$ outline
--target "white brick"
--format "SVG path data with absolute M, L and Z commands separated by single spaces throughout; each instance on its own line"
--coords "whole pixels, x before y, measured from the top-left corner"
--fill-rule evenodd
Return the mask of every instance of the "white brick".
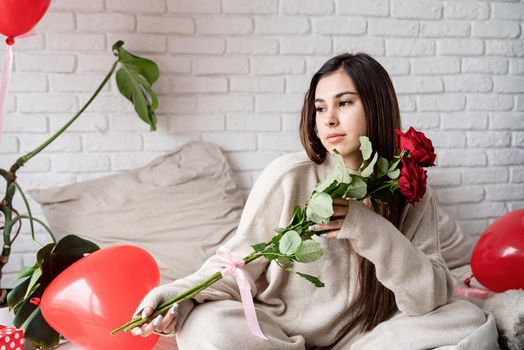
M 274 54 L 278 53 L 278 49 L 279 45 L 278 40 L 274 39 L 260 39 L 254 38 L 247 40 L 243 37 L 241 38 L 227 38 L 227 44 L 226 42 L 227 49 L 227 53 L 240 54 Z
M 133 104 L 121 95 L 116 95 L 112 96 L 106 95 L 100 95 L 88 106 L 87 112 L 92 113 L 98 112 L 99 113 L 117 112 L 121 113 L 125 111 L 130 112 L 134 111 L 134 107 Z M 86 103 L 90 96 L 85 95 L 81 95 L 79 105 L 83 106 Z
M 148 152 L 131 152 L 129 153 L 118 153 L 111 155 L 111 167 L 113 171 L 122 171 L 131 170 L 143 166 L 161 155 L 160 153 Z
M 479 112 L 457 112 L 453 113 L 443 113 L 441 116 L 441 129 L 461 129 L 465 130 L 478 129 L 486 129 L 488 125 L 488 117 L 487 113 Z
M 519 23 L 510 21 L 487 21 L 483 22 L 477 22 L 473 24 L 472 33 L 472 37 L 489 38 L 515 38 L 519 36 L 520 32 L 520 28 Z
M 431 1 L 402 0 L 401 0 L 391 0 L 391 16 L 394 17 L 404 18 L 423 19 L 440 19 L 442 16 L 442 5 L 437 2 Z
M 499 150 L 487 150 L 488 159 L 490 165 L 522 165 L 522 159 L 524 159 L 524 150 L 516 149 L 501 149 Z
M 13 73 L 11 77 L 9 84 L 9 92 L 45 92 L 48 88 L 47 79 L 46 75 L 29 74 Z
M 520 183 L 524 182 L 524 166 L 519 166 L 521 167 L 513 167 L 510 169 L 511 173 L 511 182 L 516 183 Z
M 512 135 L 512 145 L 515 146 L 520 147 L 524 147 L 524 132 L 513 132 Z
M 278 12 L 278 0 L 268 0 L 256 2 L 249 0 L 223 0 L 223 13 L 249 14 L 273 14 Z
M 287 78 L 286 76 L 285 86 L 285 90 L 286 92 L 297 93 L 305 94 L 306 91 L 309 87 L 310 82 L 310 78 L 307 76 L 288 76 Z
M 443 150 L 439 151 L 437 161 L 438 165 L 444 167 L 455 166 L 468 167 L 483 166 L 487 165 L 487 160 L 485 151 L 466 149 L 454 149 L 452 150 Z
M 448 21 L 443 22 L 441 21 L 436 22 L 432 21 L 423 21 L 421 24 L 420 33 L 421 37 L 469 37 L 471 30 L 471 25 L 466 22 L 452 21 L 454 22 Z
M 104 0 L 92 0 L 88 1 L 82 0 L 54 0 L 51 7 L 54 9 L 65 9 L 70 10 L 68 9 L 81 10 L 99 10 L 104 9 Z
M 513 74 L 520 75 L 524 75 L 524 59 L 518 59 L 512 58 L 514 59 L 510 59 L 510 73 Z
M 481 76 L 477 76 L 460 75 L 454 76 L 444 77 L 444 84 L 446 92 L 487 92 L 492 91 L 493 87 L 493 83 L 491 77 Z
M 227 158 L 232 170 L 240 170 L 244 171 L 251 170 L 260 170 L 265 168 L 269 163 L 275 159 L 280 156 L 280 152 L 223 152 Z
M 488 19 L 489 15 L 489 4 L 477 1 L 448 1 L 444 3 L 444 17 L 454 19 L 467 19 L 474 20 L 479 19 L 484 20 Z
M 466 104 L 466 97 L 462 95 L 452 94 L 436 94 L 432 95 L 423 95 L 417 96 L 418 102 L 418 109 L 421 111 L 458 111 L 463 110 Z
M 100 32 L 126 31 L 135 30 L 135 20 L 133 16 L 127 14 L 109 13 L 83 14 L 79 13 L 77 16 L 78 29 L 82 32 L 87 32 L 91 31 Z
M 187 74 L 191 72 L 192 64 L 191 58 L 177 55 L 168 55 L 164 54 L 160 55 L 156 54 L 148 54 L 147 58 L 152 60 L 158 65 L 161 75 L 169 73 L 182 74 Z
M 435 54 L 435 42 L 430 40 L 422 39 L 401 39 L 391 38 L 386 41 L 386 51 L 388 55 L 399 56 L 427 56 Z
M 100 74 L 53 74 L 48 77 L 50 77 L 51 87 L 51 91 L 58 92 L 90 92 L 94 93 L 104 79 L 104 75 Z M 108 92 L 109 90 L 108 84 L 102 89 L 102 92 Z
M 230 90 L 233 92 L 251 92 L 255 93 L 260 92 L 284 92 L 284 77 L 267 77 L 262 76 L 258 77 L 230 77 Z
M 5 133 L 43 133 L 48 131 L 47 120 L 46 116 L 40 115 L 30 115 L 26 114 L 22 115 L 13 114 L 5 115 L 4 122 L 4 127 L 3 129 Z
M 463 57 L 462 60 L 462 72 L 467 73 L 473 73 L 496 74 L 506 74 L 508 71 L 508 59 L 499 57 Z
M 58 174 L 54 173 L 53 176 L 49 176 L 46 172 L 46 174 L 31 174 L 31 177 L 23 177 L 19 178 L 19 182 L 22 188 L 26 189 L 48 188 L 52 188 L 69 184 L 75 183 L 75 177 L 70 174 Z M 57 154 L 51 155 L 52 163 L 56 157 L 59 157 L 63 155 Z M 78 153 L 73 155 L 69 155 L 75 159 L 79 158 Z M 61 166 L 67 166 L 67 163 L 62 163 Z
M 416 109 L 416 101 L 414 97 L 410 96 L 405 96 L 401 95 L 397 97 L 397 98 L 399 106 L 400 112 L 414 112 Z
M 475 169 L 475 171 L 465 170 L 463 174 L 463 184 L 475 184 L 498 183 L 504 183 L 508 181 L 508 169 L 505 167 L 491 167 L 484 169 Z
M 270 75 L 293 74 L 301 74 L 305 72 L 305 63 L 304 59 L 299 57 L 294 57 L 269 56 L 265 57 L 251 57 L 251 68 L 252 72 L 256 75 Z
M 18 100 L 19 110 L 22 112 L 72 112 L 77 110 L 77 104 L 76 97 L 71 95 L 56 95 L 28 94 L 18 95 Z
M 437 55 L 454 55 L 465 56 L 480 55 L 484 53 L 484 44 L 482 40 L 476 39 L 437 39 Z
M 150 0 L 146 1 L 138 0 L 106 0 L 108 9 L 126 12 L 136 13 L 137 12 L 152 12 L 163 13 L 165 10 L 165 0 Z
M 74 153 L 72 154 L 59 154 L 53 155 L 51 164 L 54 172 L 63 173 L 79 173 L 83 172 L 88 173 L 100 171 L 110 171 L 110 156 L 101 154 L 96 155 L 94 154 L 78 154 Z
M 40 154 L 33 158 L 24 165 L 16 174 L 20 176 L 25 176 L 21 174 L 41 173 L 50 172 L 50 159 L 48 155 Z M 49 148 L 47 148 L 42 152 L 47 152 Z M 53 152 L 50 149 L 49 152 Z
M 490 115 L 490 129 L 524 129 L 524 113 L 512 112 L 500 112 L 498 113 L 494 113 Z
M 108 130 L 108 126 L 107 117 L 103 115 L 95 114 L 91 114 L 84 112 L 81 117 L 76 120 L 66 129 L 68 133 L 73 132 L 105 132 Z M 52 132 L 56 132 L 66 124 L 72 117 L 71 115 L 67 115 L 59 116 L 54 115 L 49 117 L 50 123 L 50 129 Z
M 219 114 L 215 115 L 203 114 L 205 115 L 178 115 L 172 118 L 171 117 L 169 131 L 173 133 L 193 131 L 220 131 L 225 130 L 225 119 L 224 115 Z
M 137 150 L 137 151 L 142 149 L 142 139 L 140 135 L 132 135 L 128 133 L 124 134 L 120 134 L 110 133 L 112 134 L 98 135 L 92 135 L 90 134 L 84 135 L 84 141 L 85 149 L 90 152 L 95 152 L 100 151 L 104 152 L 109 151 L 128 151 Z
M 407 77 L 395 77 L 392 79 L 395 87 L 395 91 L 400 94 L 404 93 L 425 93 L 440 92 L 444 90 L 443 85 L 442 79 L 439 77 L 416 77 L 411 76 Z
M 464 148 L 466 145 L 466 138 L 463 132 L 459 131 L 445 131 L 437 130 L 435 131 L 431 130 L 427 130 L 425 133 L 427 137 L 431 139 L 434 147 L 439 149 L 446 148 Z
M 197 2 L 190 0 L 167 0 L 167 6 L 169 12 L 180 13 L 220 13 L 221 9 L 221 4 L 220 0 L 201 0 Z
M 14 252 L 10 254 L 9 259 L 7 263 L 2 269 L 2 273 L 5 274 L 16 273 L 20 272 L 20 271 L 22 267 L 22 255 L 16 254 L 17 253 L 13 254 L 15 252 L 13 251 Z M 12 247 L 16 247 L 16 243 L 12 245 L 14 246 Z M 2 287 L 5 287 L 4 283 L 2 283 Z
M 43 50 L 45 46 L 44 41 L 44 34 L 39 32 L 36 33 L 38 34 L 24 38 L 21 38 L 15 39 L 15 48 L 16 52 L 22 52 L 28 50 Z
M 456 169 L 435 167 L 427 167 L 428 183 L 431 185 L 436 187 L 439 186 L 453 186 L 461 184 L 461 171 Z M 439 154 L 436 155 L 439 157 Z
M 332 55 L 322 55 L 318 56 L 315 56 L 307 57 L 306 61 L 307 71 L 305 76 L 301 76 L 310 80 L 311 76 L 315 73 L 331 58 L 332 58 Z M 309 80 L 306 86 L 309 87 Z
M 192 18 L 184 17 L 171 17 L 149 16 L 138 16 L 137 21 L 138 31 L 145 33 L 152 33 L 169 34 L 173 33 L 182 34 L 191 34 L 195 32 L 195 26 L 194 22 Z
M 513 108 L 513 100 L 512 96 L 496 94 L 471 94 L 467 96 L 467 106 L 468 110 L 483 110 L 481 111 L 490 110 L 495 110 L 493 111 L 502 110 L 509 110 Z
M 415 75 L 431 75 L 454 74 L 460 72 L 460 58 L 456 57 L 417 57 L 412 59 L 412 73 Z
M 196 38 L 170 37 L 168 40 L 168 48 L 170 52 L 175 53 L 202 54 L 221 54 L 225 52 L 225 46 L 226 48 L 225 40 L 221 38 Z
M 196 97 L 192 96 L 181 96 L 179 97 L 163 97 L 160 99 L 160 103 L 159 107 L 157 111 L 159 113 L 191 113 L 196 111 Z
M 297 113 L 283 113 L 282 116 L 283 131 L 289 131 L 298 132 L 299 130 L 300 120 L 300 116 L 297 115 Z
M 72 55 L 57 55 L 43 54 L 38 56 L 38 59 L 35 59 L 35 55 L 18 52 L 15 56 L 16 71 L 20 71 L 39 72 L 43 71 L 48 73 L 51 72 L 73 72 L 76 65 L 76 58 Z
M 0 154 L 14 153 L 18 152 L 18 142 L 17 138 L 12 136 L 2 135 L 0 141 Z
M 201 141 L 198 135 L 194 134 L 178 134 L 154 133 L 144 134 L 144 150 L 149 151 L 155 151 L 170 152 L 173 150 L 178 148 L 184 144 L 191 141 Z
M 48 11 L 41 20 L 38 24 L 38 30 L 42 30 L 46 32 L 53 31 L 71 31 L 75 29 L 75 19 L 73 13 Z
M 241 133 L 233 132 L 227 131 L 229 132 L 223 133 L 202 134 L 202 141 L 211 143 L 217 145 L 224 151 L 251 151 L 256 150 L 257 144 L 256 135 L 249 133 Z
M 8 95 L 7 97 L 6 110 L 6 114 L 11 114 L 16 111 L 16 107 L 17 105 L 15 96 L 11 95 Z
M 486 40 L 486 49 L 485 54 L 488 55 L 499 56 L 503 56 L 514 57 L 512 56 L 520 57 L 524 56 L 524 40 L 506 40 L 499 39 L 495 40 Z
M 473 148 L 495 148 L 506 147 L 510 145 L 511 141 L 511 133 L 504 131 L 467 131 L 467 141 L 468 147 Z
M 330 16 L 326 17 L 322 17 L 317 19 L 312 19 L 313 23 L 313 30 L 316 34 L 320 34 L 341 35 L 348 34 L 357 35 L 366 33 L 366 21 L 362 18 L 357 17 L 339 16 Z
M 390 36 L 409 37 L 418 36 L 419 32 L 419 21 L 393 19 L 369 18 L 367 22 L 368 22 L 368 33 L 372 35 L 381 36 Z M 365 22 L 364 24 L 363 29 L 365 33 Z
M 399 75 L 408 75 L 410 71 L 410 65 L 409 61 L 404 58 L 386 57 L 374 57 L 386 70 L 390 76 Z
M 402 124 L 412 126 L 416 129 L 419 130 L 434 129 L 439 127 L 440 122 L 440 118 L 438 113 L 402 113 Z
M 82 150 L 82 146 L 81 137 L 78 135 L 62 134 L 50 144 L 46 147 L 44 152 L 48 153 L 65 152 L 78 152 Z M 51 135 L 43 136 L 36 137 L 32 135 L 20 135 L 19 138 L 21 146 L 21 152 L 26 153 L 30 152 L 38 147 L 46 141 Z
M 172 85 L 174 93 L 185 93 L 208 92 L 226 92 L 228 88 L 227 78 L 223 77 L 175 77 L 172 81 Z
M 98 54 L 78 54 L 78 72 L 109 72 L 113 64 L 117 59 L 113 54 L 107 53 L 102 53 Z M 124 48 L 127 49 L 127 45 L 124 45 Z
M 508 19 L 520 20 L 524 20 L 524 3 L 493 3 L 493 15 L 492 13 L 493 18 Z
M 300 139 L 299 133 L 294 132 L 287 133 L 271 133 L 259 134 L 259 143 L 261 151 L 299 151 L 303 149 Z
M 524 93 L 524 77 L 508 76 L 504 76 L 502 77 L 494 77 L 494 91 L 502 93 Z
M 197 102 L 197 109 L 201 112 L 230 112 L 253 111 L 254 104 L 253 100 L 253 96 L 227 95 L 223 96 L 199 96 Z
M 285 14 L 294 15 L 328 15 L 334 13 L 334 5 L 332 0 L 286 0 L 281 2 L 281 12 Z
M 389 1 L 385 0 L 369 0 L 364 2 L 359 0 L 339 0 L 338 5 L 339 12 L 342 14 L 352 14 L 357 15 L 372 16 L 385 17 L 389 15 Z
M 202 18 L 196 18 L 196 29 L 197 33 L 212 34 L 223 35 L 221 34 L 237 35 L 248 34 L 253 31 L 253 23 L 251 18 L 243 17 L 234 17 L 230 16 L 224 17 L 211 17 L 207 16 Z
M 269 16 L 259 17 L 255 18 L 255 33 L 260 34 L 304 34 L 310 32 L 310 26 L 309 22 L 307 18 L 298 17 L 294 16 L 282 16 Z
M 346 37 L 334 37 L 334 53 L 337 54 L 348 52 L 351 53 L 355 53 L 360 51 L 365 52 L 372 56 L 383 56 L 385 53 L 385 48 L 384 39 L 380 38 L 368 37 L 358 37 L 354 38 Z
M 302 106 L 303 102 L 303 95 L 299 94 L 284 94 L 286 95 L 278 94 L 265 94 L 256 96 L 255 105 L 255 110 L 258 112 L 299 112 Z
M 524 97 L 522 96 L 515 96 L 516 100 L 516 109 L 521 111 L 524 110 Z
M 120 34 L 108 34 L 108 42 L 111 46 L 118 41 L 121 40 L 125 42 L 124 48 L 134 54 L 139 56 L 143 56 L 142 53 L 154 53 L 165 52 L 167 47 L 166 42 L 166 38 L 163 36 L 151 34 L 139 34 L 133 33 L 131 34 L 124 33 Z
M 450 187 L 443 189 L 438 190 L 437 195 L 439 204 L 471 203 L 480 202 L 484 197 L 484 189 L 480 186 L 466 186 L 462 185 L 457 187 Z
M 281 116 L 276 113 L 228 113 L 226 123 L 227 130 L 240 131 L 280 131 L 281 125 Z
M 455 212 L 458 218 L 463 219 L 475 219 L 496 218 L 506 213 L 506 209 L 504 203 L 499 203 L 487 202 L 485 201 L 480 203 L 474 204 L 465 204 L 458 206 Z
M 509 202 L 508 205 L 510 211 L 511 211 L 519 209 L 524 209 L 524 201 L 517 201 L 513 202 Z
M 280 52 L 283 54 L 327 54 L 332 52 L 331 38 L 326 37 L 306 36 L 308 37 L 300 36 L 288 36 L 280 38 Z
M 96 51 L 105 50 L 106 46 L 105 42 L 105 38 L 103 34 L 82 34 L 56 33 L 47 37 L 47 47 L 52 50 L 83 51 Z
M 486 193 L 486 200 L 495 201 L 520 200 L 524 199 L 524 186 L 520 185 L 508 184 L 499 184 L 495 185 L 485 185 Z
M 245 57 L 241 57 L 227 56 L 225 57 L 218 56 L 214 57 L 198 57 L 194 59 L 195 74 L 243 74 L 248 73 L 249 69 L 249 60 Z
M 110 116 L 110 131 L 116 131 L 120 132 L 122 131 L 129 132 L 133 131 L 148 132 L 150 131 L 150 127 L 148 123 L 144 122 L 136 113 L 132 112 L 126 114 L 118 114 Z M 166 117 L 162 115 L 157 115 L 157 130 L 167 129 L 168 122 Z

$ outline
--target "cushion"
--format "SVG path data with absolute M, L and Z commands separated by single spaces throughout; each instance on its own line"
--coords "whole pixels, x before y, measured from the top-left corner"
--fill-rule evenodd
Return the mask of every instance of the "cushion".
M 119 244 L 131 244 L 140 246 L 153 255 L 159 265 L 162 284 L 183 277 L 197 270 L 207 258 L 215 253 L 218 246 L 226 241 L 235 232 L 240 219 L 244 203 L 242 192 L 234 180 L 228 161 L 218 146 L 200 141 L 191 141 L 141 167 L 118 174 L 56 188 L 31 190 L 29 194 L 41 205 L 48 223 L 58 239 L 69 234 L 74 234 L 92 241 L 103 247 Z

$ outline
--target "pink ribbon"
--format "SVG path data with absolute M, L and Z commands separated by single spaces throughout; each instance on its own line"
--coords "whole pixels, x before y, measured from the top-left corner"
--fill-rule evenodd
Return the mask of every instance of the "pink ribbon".
M 252 334 L 266 340 L 269 340 L 261 331 L 257 318 L 251 293 L 251 287 L 247 279 L 243 270 L 241 269 L 245 264 L 244 260 L 235 261 L 230 249 L 222 245 L 217 251 L 216 255 L 226 264 L 226 268 L 221 273 L 223 278 L 235 273 L 235 278 L 239 288 L 244 311 L 248 326 Z

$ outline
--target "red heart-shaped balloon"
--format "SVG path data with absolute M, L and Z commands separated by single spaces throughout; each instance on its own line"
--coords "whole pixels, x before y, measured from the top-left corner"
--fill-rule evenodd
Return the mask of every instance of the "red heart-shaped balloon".
M 43 316 L 50 326 L 69 340 L 83 348 L 91 350 L 116 349 L 150 350 L 158 340 L 158 335 L 153 334 L 148 337 L 135 336 L 123 331 L 112 335 L 111 331 L 131 320 L 133 313 L 144 296 L 153 288 L 159 284 L 159 269 L 153 257 L 142 248 L 128 245 L 120 245 L 102 249 L 83 258 L 71 265 L 53 280 L 43 294 L 40 305 Z
M 8 37 L 15 37 L 26 33 L 33 29 L 43 16 L 49 7 L 51 0 L 2 0 L 0 3 L 0 33 Z
M 519 209 L 508 213 L 502 216 L 488 226 L 475 246 L 471 259 L 471 265 L 472 271 L 476 279 L 484 286 L 496 292 L 503 292 L 510 289 L 524 289 L 524 209 Z

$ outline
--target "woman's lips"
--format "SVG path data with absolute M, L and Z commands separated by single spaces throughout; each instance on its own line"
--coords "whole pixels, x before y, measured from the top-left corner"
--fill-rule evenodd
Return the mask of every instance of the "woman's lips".
M 337 143 L 341 141 L 342 141 L 345 136 L 346 135 L 339 135 L 337 136 L 328 138 L 328 141 L 331 143 Z

